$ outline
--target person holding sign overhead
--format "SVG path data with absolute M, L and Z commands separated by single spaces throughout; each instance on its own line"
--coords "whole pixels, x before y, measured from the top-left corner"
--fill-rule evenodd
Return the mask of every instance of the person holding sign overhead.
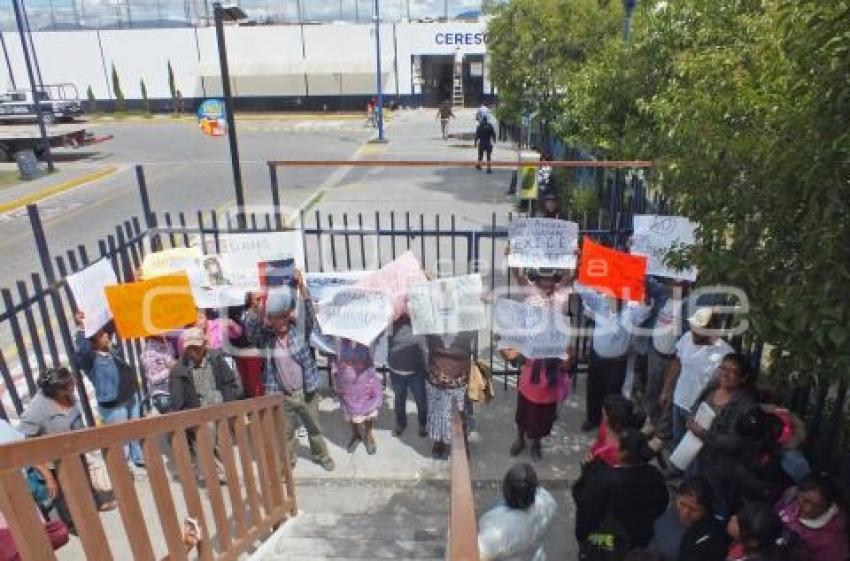
M 557 415 L 557 405 L 567 397 L 571 384 L 571 372 L 573 357 L 570 343 L 566 348 L 553 352 L 551 357 L 525 357 L 519 350 L 507 348 L 501 350 L 502 357 L 520 367 L 515 419 L 517 427 L 517 436 L 510 448 L 510 456 L 516 456 L 524 450 L 527 437 L 532 441 L 530 453 L 533 460 L 542 459 L 542 438 L 549 435 Z M 545 321 L 555 321 L 554 328 L 562 328 L 555 316 L 559 316 L 566 319 L 569 313 L 568 303 L 570 291 L 559 287 L 561 272 L 549 269 L 532 269 L 527 273 L 536 291 L 526 299 L 526 303 L 549 309 Z
M 586 419 L 580 428 L 585 433 L 599 426 L 602 416 L 602 404 L 607 395 L 620 393 L 625 382 L 627 363 L 627 356 L 633 332 L 649 315 L 651 308 L 646 302 L 633 302 L 619 303 L 615 298 L 606 296 L 577 281 L 574 286 L 581 299 L 585 315 L 593 319 L 592 346 L 588 363 L 588 376 L 586 400 Z
M 138 395 L 139 388 L 137 376 L 130 365 L 122 358 L 112 340 L 111 333 L 104 328 L 99 329 L 92 337 L 85 337 L 85 315 L 81 310 L 73 315 L 79 330 L 76 335 L 76 348 L 73 358 L 74 364 L 88 376 L 94 388 L 100 416 L 105 424 L 112 424 L 140 418 L 140 405 Z M 125 448 L 125 453 L 130 461 L 138 468 L 146 467 L 138 440 L 132 440 Z
M 245 315 L 245 331 L 248 342 L 259 347 L 264 360 L 263 373 L 266 394 L 282 393 L 284 397 L 284 409 L 290 419 L 287 428 L 287 443 L 294 463 L 295 428 L 299 422 L 306 427 L 313 461 L 328 471 L 332 471 L 335 465 L 329 454 L 319 421 L 318 398 L 317 392 L 319 381 L 318 369 L 309 349 L 310 334 L 314 320 L 309 307 L 303 303 L 310 298 L 300 273 L 296 271 L 295 276 L 298 292 L 287 286 L 271 290 L 267 296 L 264 308 L 256 315 Z

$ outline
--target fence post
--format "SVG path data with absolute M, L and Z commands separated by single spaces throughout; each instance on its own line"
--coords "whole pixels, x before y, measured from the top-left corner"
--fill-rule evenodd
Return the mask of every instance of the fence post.
M 159 236 L 156 232 L 157 224 L 156 216 L 152 211 L 143 168 L 143 165 L 136 165 L 135 170 L 146 228 L 149 235 L 150 235 L 151 251 L 154 252 L 161 250 L 161 244 Z
M 280 206 L 279 182 L 278 177 L 277 167 L 274 162 L 269 162 L 268 165 L 269 169 L 271 193 L 275 219 L 275 225 L 277 230 L 282 230 L 283 228 Z
M 75 380 L 85 416 L 90 426 L 95 426 L 94 418 L 80 373 L 72 359 L 74 351 L 74 347 L 71 332 L 58 289 L 57 280 L 50 255 L 44 230 L 36 204 L 29 204 L 27 210 L 35 244 L 44 273 L 48 289 L 50 293 L 54 311 L 69 362 L 76 375 Z M 26 352 L 22 348 L 20 352 Z

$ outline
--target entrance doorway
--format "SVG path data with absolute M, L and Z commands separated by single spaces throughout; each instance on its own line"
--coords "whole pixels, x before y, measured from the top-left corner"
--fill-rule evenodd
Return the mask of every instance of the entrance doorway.
M 464 105 L 467 107 L 477 107 L 482 103 L 484 86 L 483 82 L 484 68 L 484 55 L 465 55 L 463 63 L 463 79 Z
M 421 55 L 422 105 L 436 108 L 444 100 L 451 100 L 453 84 L 453 71 L 454 55 Z

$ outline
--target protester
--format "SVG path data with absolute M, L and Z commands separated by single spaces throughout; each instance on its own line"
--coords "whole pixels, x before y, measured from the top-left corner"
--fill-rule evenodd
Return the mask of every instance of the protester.
M 843 498 L 830 476 L 820 473 L 805 476 L 797 486 L 787 490 L 777 505 L 776 511 L 784 526 L 799 538 L 792 544 L 791 557 L 792 561 L 844 561 L 848 554 L 847 512 Z
M 594 290 L 576 281 L 574 288 L 581 298 L 585 314 L 593 319 L 592 347 L 588 364 L 588 377 L 586 399 L 586 419 L 580 429 L 587 433 L 600 425 L 603 399 L 608 395 L 621 393 L 625 382 L 629 345 L 635 328 L 647 318 L 652 307 L 646 303 L 628 302 L 620 304 L 614 297 L 606 297 Z
M 686 421 L 696 410 L 695 406 L 698 398 L 706 387 L 717 376 L 717 368 L 723 358 L 734 351 L 729 344 L 712 334 L 716 329 L 719 318 L 711 308 L 699 308 L 688 320 L 691 330 L 680 338 L 676 344 L 676 355 L 665 374 L 665 383 L 659 399 L 659 404 L 663 411 L 671 407 L 673 439 L 672 446 L 676 446 L 686 432 Z
M 657 552 L 664 561 L 721 561 L 725 559 L 729 544 L 729 539 L 724 524 L 713 516 L 714 509 L 712 488 L 706 479 L 698 476 L 686 479 L 679 485 L 672 507 L 656 521 L 654 528 L 654 537 L 650 545 L 650 550 Z
M 20 561 L 20 555 L 4 513 L 0 510 L 0 561 Z M 46 520 L 43 524 L 43 531 L 47 534 L 48 540 L 54 551 L 67 544 L 69 540 L 69 529 L 63 521 L 52 521 Z M 8 444 L 24 439 L 24 435 L 10 425 L 7 420 L 0 418 L 0 445 Z M 41 466 L 34 468 L 45 477 L 51 478 L 52 484 L 51 489 L 51 500 L 55 497 L 58 491 L 53 474 L 47 466 Z
M 676 343 L 683 334 L 682 310 L 684 306 L 683 293 L 686 282 L 674 279 L 657 278 L 649 276 L 646 281 L 653 303 L 653 309 L 646 326 L 651 330 L 647 346 L 646 382 L 643 389 L 643 404 L 653 431 L 661 441 L 670 439 L 671 421 L 668 409 L 662 408 L 660 399 L 664 386 L 666 373 L 676 357 Z M 660 449 L 661 445 L 650 442 L 654 449 Z
M 491 163 L 493 147 L 496 139 L 496 134 L 492 125 L 486 118 L 481 120 L 475 132 L 475 144 L 478 150 L 478 157 L 476 169 L 481 170 L 482 161 L 486 153 L 487 161 L 487 173 L 492 173 Z
M 502 488 L 502 501 L 482 515 L 479 521 L 478 546 L 481 561 L 546 561 L 547 558 L 543 547 L 543 541 L 553 521 L 557 508 L 555 501 L 551 494 L 539 484 L 536 472 L 530 464 L 521 463 L 510 468 L 503 479 Z
M 152 404 L 160 414 L 168 413 L 171 409 L 171 403 L 169 385 L 169 378 L 171 369 L 175 362 L 174 349 L 166 337 L 161 335 L 147 337 L 140 357 L 140 361 L 147 381 L 149 396 Z
M 456 118 L 452 110 L 452 104 L 450 100 L 445 100 L 440 105 L 437 112 L 437 118 L 440 122 L 442 138 L 444 140 L 448 140 L 449 136 L 449 120 Z
M 783 425 L 781 419 L 775 415 L 767 413 L 761 406 L 754 406 L 736 420 L 736 432 L 741 441 L 741 458 L 732 477 L 734 481 L 735 498 L 737 502 L 755 500 L 774 503 L 778 500 L 784 490 L 793 485 L 793 481 L 782 467 L 782 448 L 780 441 Z
M 637 411 L 633 402 L 621 394 L 612 394 L 603 399 L 602 420 L 597 437 L 590 450 L 586 459 L 589 463 L 597 459 L 603 461 L 609 465 L 614 466 L 619 462 L 619 444 L 620 434 L 627 429 L 640 430 L 646 417 Z
M 136 374 L 114 346 L 109 332 L 102 328 L 89 338 L 85 337 L 85 314 L 79 310 L 75 315 L 75 321 L 79 329 L 76 338 L 76 347 L 74 355 L 74 364 L 88 376 L 94 388 L 100 416 L 104 423 L 111 424 L 139 418 L 141 413 L 138 395 L 138 380 Z M 124 449 L 129 460 L 138 468 L 144 468 L 144 462 L 139 442 L 133 439 Z
M 206 339 L 208 348 L 212 350 L 225 350 L 229 345 L 231 339 L 239 338 L 243 333 L 242 327 L 236 322 L 227 317 L 210 319 L 206 311 L 199 309 L 194 327 L 201 329 Z M 181 346 L 180 350 L 181 354 L 183 350 Z
M 74 376 L 68 368 L 49 368 L 39 376 L 37 392 L 21 415 L 18 430 L 26 438 L 55 435 L 85 428 L 84 422 L 77 398 Z M 37 474 L 30 475 L 30 479 L 37 478 L 39 486 L 43 485 L 60 519 L 73 531 L 74 525 L 70 511 L 58 482 L 58 476 L 52 467 L 45 465 L 35 467 Z M 116 504 L 112 493 L 95 491 L 89 481 L 87 481 L 99 511 L 113 510 Z M 89 473 L 87 468 L 84 473 Z
M 319 420 L 318 397 L 319 373 L 309 347 L 310 333 L 314 320 L 304 302 L 309 296 L 300 273 L 296 271 L 298 294 L 288 286 L 268 293 L 264 311 L 256 316 L 246 316 L 246 333 L 248 341 L 260 348 L 264 358 L 264 374 L 265 394 L 284 393 L 284 408 L 290 420 L 287 427 L 287 443 L 294 463 L 295 428 L 300 422 L 305 426 L 313 461 L 328 471 L 334 470 L 334 463 L 329 454 Z
M 526 358 L 516 349 L 502 349 L 501 354 L 507 360 L 520 367 L 515 419 L 517 427 L 517 436 L 510 448 L 510 456 L 516 456 L 524 450 L 527 437 L 532 441 L 530 453 L 534 461 L 542 458 L 542 438 L 549 435 L 557 415 L 558 403 L 566 399 L 572 384 L 572 350 L 570 343 L 563 351 L 563 358 Z M 529 278 L 533 282 L 534 292 L 526 299 L 526 303 L 547 309 L 546 321 L 559 321 L 562 328 L 570 329 L 568 304 L 569 290 L 559 287 L 561 272 L 553 270 L 535 270 L 529 272 Z
M 343 414 L 351 429 L 351 436 L 347 446 L 349 452 L 355 451 L 358 441 L 363 442 L 368 454 L 372 455 L 376 453 L 376 445 L 372 431 L 374 421 L 383 402 L 383 387 L 374 366 L 371 348 L 341 337 L 337 343 L 337 355 L 330 361 L 335 390 L 340 401 Z
M 774 416 L 780 420 L 781 426 L 778 442 L 781 447 L 781 466 L 785 473 L 797 484 L 812 471 L 807 459 L 799 449 L 807 438 L 807 431 L 806 426 L 802 419 L 788 409 L 778 405 L 776 398 L 769 389 L 760 388 L 759 400 L 763 411 L 768 414 Z
M 730 353 L 723 358 L 718 367 L 717 380 L 711 383 L 696 400 L 694 410 L 695 412 L 703 402 L 715 412 L 715 418 L 708 429 L 703 428 L 690 418 L 686 421 L 686 428 L 704 443 L 695 462 L 695 471 L 709 480 L 713 488 L 715 499 L 716 513 L 725 518 L 736 508 L 737 496 L 734 481 L 738 467 L 742 459 L 742 447 L 743 441 L 737 430 L 738 420 L 754 406 L 753 379 L 748 371 L 746 362 L 742 355 Z
M 477 332 L 461 332 L 456 334 L 434 335 L 427 335 L 428 361 L 428 372 L 426 388 L 428 407 L 428 435 L 434 441 L 432 456 L 437 459 L 448 457 L 452 435 L 452 414 L 455 409 L 464 417 L 465 404 L 474 342 L 477 336 Z
M 395 321 L 388 336 L 388 351 L 387 364 L 390 374 L 390 381 L 394 395 L 394 405 L 396 420 L 396 425 L 393 434 L 398 437 L 402 435 L 407 426 L 406 406 L 408 390 L 413 396 L 416 406 L 419 429 L 418 433 L 420 437 L 428 436 L 427 423 L 426 366 L 421 337 L 414 335 L 410 321 L 409 316 L 405 315 Z
M 620 436 L 619 449 L 619 462 L 614 467 L 600 460 L 587 464 L 582 475 L 573 487 L 573 496 L 576 506 L 576 519 L 575 534 L 578 541 L 581 560 L 610 559 L 622 560 L 624 555 L 632 549 L 647 547 L 653 536 L 653 526 L 656 519 L 663 514 L 668 505 L 669 495 L 661 473 L 646 462 L 651 455 L 645 438 L 637 429 L 625 429 Z
M 246 322 L 261 323 L 260 318 L 263 294 L 254 292 L 246 295 L 246 305 L 240 319 L 240 325 L 243 335 L 233 342 L 238 351 L 234 357 L 235 364 L 240 377 L 245 394 L 247 398 L 262 396 L 264 392 L 263 381 L 263 357 L 258 347 L 248 341 L 244 327 Z
M 554 219 L 565 219 L 561 211 L 561 204 L 560 199 L 554 191 L 550 190 L 543 196 L 543 203 L 540 214 L 540 217 Z
M 242 389 L 233 371 L 224 359 L 223 352 L 208 348 L 208 343 L 201 328 L 194 327 L 185 331 L 181 337 L 184 350 L 178 362 L 173 365 L 170 374 L 170 384 L 171 406 L 176 411 L 216 405 L 236 400 L 242 398 Z
M 769 504 L 758 502 L 746 503 L 730 520 L 728 526 L 728 533 L 734 542 L 727 557 L 728 561 L 789 561 L 789 539 L 784 530 L 781 520 L 771 510 Z M 825 559 L 809 559 L 809 561 L 828 561 Z

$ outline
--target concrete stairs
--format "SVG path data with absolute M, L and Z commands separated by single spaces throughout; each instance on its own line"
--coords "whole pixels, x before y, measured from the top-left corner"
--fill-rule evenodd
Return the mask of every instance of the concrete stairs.
M 275 534 L 273 547 L 257 557 L 258 561 L 378 561 L 386 559 L 420 561 L 436 561 L 445 559 L 445 544 L 448 519 L 448 482 L 420 482 L 390 483 L 377 481 L 368 483 L 325 483 L 314 485 L 300 485 L 297 491 L 300 503 L 298 516 L 290 520 Z

